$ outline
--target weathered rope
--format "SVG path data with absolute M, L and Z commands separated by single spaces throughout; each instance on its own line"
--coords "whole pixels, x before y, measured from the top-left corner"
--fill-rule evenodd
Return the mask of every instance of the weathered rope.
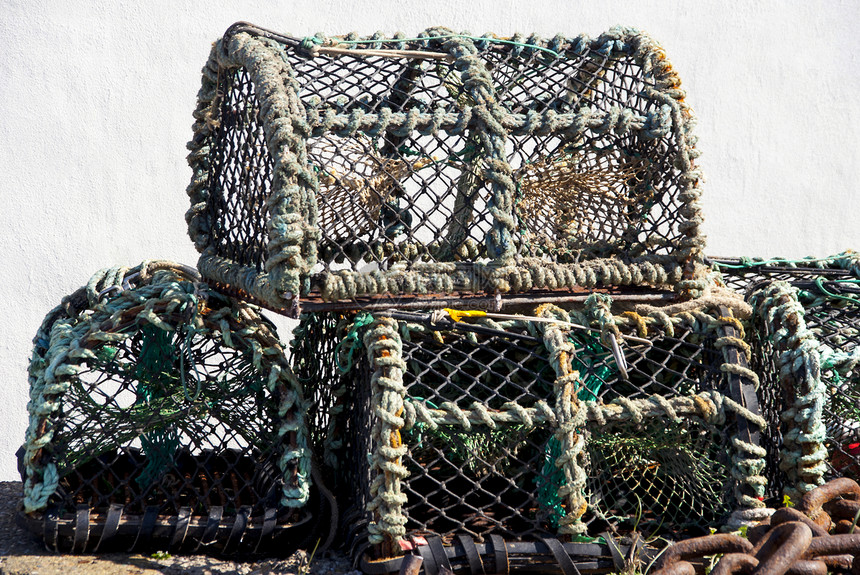
M 766 448 L 744 440 L 738 431 L 731 439 L 731 475 L 735 481 L 734 494 L 741 508 L 734 510 L 729 522 L 734 529 L 742 523 L 748 525 L 768 512 L 758 511 L 767 507 L 764 501 L 767 479 L 763 474 L 766 463 Z M 722 372 L 740 376 L 752 381 L 756 391 L 760 385 L 758 375 L 752 370 L 729 360 L 728 349 L 734 348 L 743 354 L 748 362 L 751 358 L 751 348 L 745 341 L 745 332 L 742 323 L 730 314 L 716 318 L 721 325 L 730 327 L 737 331 L 738 336 L 728 336 L 724 330 L 713 344 L 716 349 L 723 351 L 724 362 L 720 367 Z M 767 428 L 766 421 L 762 416 L 744 417 L 751 424 L 763 431 Z
M 582 402 L 582 408 L 586 421 L 595 423 L 602 427 L 612 428 L 633 423 L 638 425 L 653 419 L 669 418 L 674 421 L 696 417 L 707 423 L 722 425 L 726 422 L 726 413 L 733 413 L 750 421 L 756 425 L 766 425 L 764 419 L 719 392 L 710 391 L 687 396 L 676 396 L 668 399 L 657 395 L 637 399 L 617 398 L 608 403 Z M 438 408 L 430 408 L 422 401 L 405 401 L 403 430 L 409 430 L 419 423 L 425 424 L 432 429 L 442 426 L 456 425 L 470 430 L 472 425 L 487 425 L 493 429 L 500 425 L 522 425 L 528 427 L 547 425 L 554 427 L 558 425 L 557 415 L 546 402 L 536 402 L 534 407 L 525 408 L 509 402 L 497 410 L 472 405 L 469 409 L 463 409 L 450 402 Z
M 562 449 L 554 464 L 563 471 L 564 480 L 558 489 L 558 497 L 566 502 L 565 513 L 559 520 L 558 534 L 563 535 L 581 535 L 586 532 L 587 527 L 581 520 L 589 505 L 585 496 L 587 455 L 585 451 L 586 433 L 583 428 L 586 420 L 586 413 L 576 395 L 582 382 L 579 372 L 572 369 L 571 358 L 576 355 L 576 350 L 567 333 L 556 324 L 539 322 L 536 329 L 543 332 L 543 341 L 549 355 L 549 361 L 556 375 L 554 386 L 556 427 L 553 434 Z M 551 305 L 544 305 L 535 310 L 535 315 L 570 322 L 570 316 L 562 309 Z
M 401 510 L 408 499 L 401 489 L 401 481 L 410 475 L 401 460 L 407 454 L 407 447 L 402 444 L 400 432 L 404 425 L 404 399 L 406 391 L 402 381 L 406 366 L 402 359 L 402 343 L 394 320 L 383 317 L 375 320 L 366 332 L 363 339 L 369 361 L 374 370 L 371 380 L 371 407 L 374 418 L 371 434 L 374 450 L 370 457 L 371 478 L 370 491 L 371 499 L 366 508 L 375 517 L 368 526 L 369 540 L 372 544 L 379 544 L 387 539 L 392 542 L 397 541 L 406 536 L 405 525 L 407 519 Z
M 805 493 L 824 483 L 823 476 L 827 469 L 827 450 L 824 444 L 826 432 L 822 417 L 827 390 L 821 379 L 821 367 L 820 344 L 807 327 L 802 306 L 799 301 L 797 290 L 786 282 L 776 281 L 751 295 L 750 300 L 757 314 L 766 325 L 771 336 L 780 380 L 795 389 L 796 401 L 779 415 L 781 420 L 789 429 L 783 436 L 780 469 L 786 473 L 787 481 L 785 493 L 797 501 Z

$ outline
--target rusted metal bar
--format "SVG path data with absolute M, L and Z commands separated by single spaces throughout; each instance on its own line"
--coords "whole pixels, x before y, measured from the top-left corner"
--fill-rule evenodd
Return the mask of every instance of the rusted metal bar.
M 402 560 L 399 575 L 418 575 L 421 570 L 423 562 L 423 558 L 418 555 L 409 554 L 404 556 Z
M 661 569 L 679 561 L 687 561 L 721 553 L 750 553 L 753 549 L 753 545 L 747 540 L 734 534 L 715 534 L 679 542 L 672 545 L 667 550 L 660 558 L 659 567 Z
M 375 311 L 392 309 L 407 310 L 427 310 L 447 308 L 456 309 L 468 309 L 499 310 L 508 307 L 527 305 L 531 306 L 546 303 L 584 303 L 590 294 L 558 295 L 521 295 L 511 294 L 498 297 L 471 296 L 453 297 L 439 297 L 423 299 L 415 299 L 400 297 L 381 298 L 371 301 L 319 302 L 302 301 L 301 310 L 308 312 L 331 311 Z M 611 294 L 614 301 L 634 303 L 663 303 L 677 300 L 677 295 L 672 293 L 658 294 L 620 294 Z
M 760 562 L 755 575 L 783 575 L 804 553 L 808 548 L 813 538 L 811 529 L 803 523 L 791 521 L 775 526 L 755 548 L 754 556 Z
M 782 508 L 746 532 L 755 546 L 728 552 L 722 550 L 739 543 L 724 535 L 716 535 L 685 541 L 671 546 L 662 556 L 660 575 L 686 575 L 689 571 L 690 559 L 722 552 L 726 553 L 715 566 L 710 575 L 826 575 L 830 572 L 849 572 L 853 575 L 860 575 L 860 533 L 831 535 L 828 530 L 831 523 L 830 514 L 851 526 L 860 508 L 860 486 L 853 480 L 843 478 L 834 480 L 807 493 L 801 502 L 799 509 Z
M 827 536 L 830 534 L 823 528 L 817 524 L 804 514 L 796 509 L 787 507 L 777 510 L 770 518 L 770 525 L 773 526 L 792 521 L 797 521 L 806 524 L 811 530 L 814 537 L 821 536 Z
M 751 555 L 740 553 L 730 553 L 723 556 L 711 572 L 710 575 L 750 575 L 757 568 L 759 563 L 757 559 Z
M 813 539 L 806 550 L 804 557 L 817 557 L 821 556 L 850 554 L 855 556 L 860 555 L 860 534 L 840 534 L 827 537 L 818 537 Z
M 754 382 L 748 378 L 731 372 L 727 372 L 730 395 L 733 400 L 754 413 L 760 413 L 759 404 Z M 744 417 L 737 417 L 738 438 L 745 443 L 755 445 L 761 445 L 761 431 Z M 724 345 L 722 351 L 725 362 L 749 369 L 747 358 L 742 349 L 734 345 Z M 725 324 L 719 327 L 724 336 L 732 340 L 740 340 L 742 334 L 733 324 Z M 744 494 L 752 498 L 757 498 L 756 494 L 750 485 L 742 484 L 740 488 Z M 720 305 L 718 309 L 721 317 L 726 318 L 734 317 L 732 312 L 728 307 Z
M 805 494 L 798 506 L 798 510 L 805 514 L 817 524 L 829 531 L 831 526 L 831 516 L 823 509 L 824 505 L 839 498 L 849 498 L 853 500 L 860 500 L 860 485 L 848 478 L 837 478 Z

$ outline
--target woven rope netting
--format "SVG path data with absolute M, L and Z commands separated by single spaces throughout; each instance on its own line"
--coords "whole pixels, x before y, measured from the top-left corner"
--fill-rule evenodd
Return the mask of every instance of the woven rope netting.
M 449 543 L 454 534 L 465 534 L 479 542 L 494 534 L 519 541 L 537 536 L 596 535 L 608 529 L 623 532 L 638 528 L 675 537 L 705 532 L 741 506 L 735 461 L 736 415 L 716 406 L 728 392 L 722 352 L 714 345 L 721 337 L 719 317 L 701 314 L 689 324 L 678 318 L 662 328 L 648 323 L 652 346 L 624 345 L 628 377 L 622 377 L 608 345 L 600 344 L 600 335 L 574 330 L 558 339 L 547 340 L 539 324 L 493 321 L 457 327 L 435 325 L 421 314 L 395 321 L 307 314 L 301 325 L 327 325 L 328 338 L 337 333 L 340 370 L 315 371 L 319 386 L 337 390 L 349 408 L 331 420 L 329 430 L 336 429 L 340 489 L 352 493 L 351 511 L 344 516 L 355 551 L 368 539 L 384 557 L 387 543 L 405 535 L 439 535 Z M 578 373 L 573 384 L 578 412 L 564 412 L 558 373 L 558 351 L 569 356 L 568 374 Z M 330 347 L 321 331 L 315 331 L 322 340 L 308 348 Z M 402 389 L 395 373 L 385 370 L 401 365 Z M 664 404 L 678 406 L 678 412 L 661 410 Z M 390 354 L 378 355 L 380 343 Z M 629 326 L 618 333 L 633 334 Z M 562 425 L 566 416 L 573 428 Z M 311 364 L 294 356 L 294 362 Z
M 310 480 L 306 432 L 302 412 L 307 408 L 271 324 L 252 307 L 209 290 L 174 269 L 159 270 L 144 278 L 140 272 L 115 271 L 110 289 L 90 290 L 88 309 L 52 311 L 36 337 L 31 369 L 30 425 L 21 458 L 26 475 L 24 507 L 32 520 L 52 518 L 61 540 L 48 543 L 82 552 L 100 542 L 80 536 L 81 509 L 84 523 L 110 524 L 112 515 L 142 529 L 134 544 L 149 545 L 153 525 L 144 526 L 158 517 L 172 517 L 175 531 L 184 523 L 187 533 L 169 532 L 175 549 L 205 542 L 210 550 L 235 552 L 246 529 L 256 533 L 245 538 L 245 552 L 271 542 L 289 526 L 307 520 L 301 509 L 308 501 Z M 64 540 L 74 534 L 74 544 Z
M 582 37 L 509 43 L 438 32 L 416 40 L 339 38 L 319 39 L 320 45 L 245 27 L 233 31 L 217 44 L 205 69 L 189 161 L 196 172 L 190 188 L 189 231 L 203 254 L 200 267 L 204 276 L 282 307 L 286 291 L 329 300 L 392 293 L 515 291 L 561 287 L 628 284 L 671 285 L 681 282 L 681 270 L 697 279 L 702 246 L 692 116 L 684 104 L 678 80 L 658 45 L 640 32 L 618 28 L 596 39 Z M 462 286 L 453 263 L 473 267 Z M 546 267 L 556 279 L 546 284 Z M 371 275 L 367 265 L 386 271 Z M 500 270 L 482 267 L 492 260 Z

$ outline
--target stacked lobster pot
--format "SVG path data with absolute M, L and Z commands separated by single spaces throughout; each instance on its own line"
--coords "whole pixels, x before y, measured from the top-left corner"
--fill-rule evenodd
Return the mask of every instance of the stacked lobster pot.
M 740 296 L 716 285 L 704 260 L 693 120 L 678 78 L 656 41 L 632 29 L 616 28 L 599 37 L 471 37 L 437 27 L 415 37 L 290 37 L 239 23 L 215 44 L 203 74 L 189 161 L 195 173 L 190 187 L 189 232 L 201 254 L 197 269 L 212 288 L 300 319 L 293 345 L 293 369 L 306 397 L 309 446 L 326 482 L 341 499 L 343 532 L 356 560 L 370 573 L 408 572 L 422 564 L 425 572 L 505 573 L 527 565 L 564 572 L 618 569 L 651 553 L 641 534 L 679 538 L 724 524 L 761 518 L 765 486 L 761 428 L 743 323 L 752 312 Z
M 767 419 L 770 438 L 767 475 L 774 495 L 786 496 L 795 501 L 828 479 L 844 477 L 856 480 L 860 477 L 860 377 L 856 368 L 860 357 L 860 256 L 852 251 L 827 258 L 796 260 L 717 259 L 714 263 L 722 271 L 726 283 L 743 293 L 755 309 L 752 343 L 755 352 L 754 367 L 763 377 L 761 400 L 763 416 Z
M 258 308 L 210 290 L 193 269 L 165 261 L 150 261 L 133 268 L 106 268 L 48 314 L 35 339 L 30 368 L 30 424 L 18 460 L 24 482 L 23 508 L 18 522 L 41 537 L 50 549 L 76 553 L 118 550 L 193 552 L 250 555 L 293 548 L 311 541 L 318 513 L 312 508 L 310 461 L 303 391 L 292 373 L 272 325 L 260 315 Z

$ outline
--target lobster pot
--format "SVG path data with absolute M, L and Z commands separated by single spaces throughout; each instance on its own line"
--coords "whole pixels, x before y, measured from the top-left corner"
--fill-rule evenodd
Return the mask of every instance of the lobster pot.
M 857 286 L 858 268 L 856 254 L 849 253 L 814 261 L 812 266 L 795 263 L 775 265 L 773 261 L 764 269 L 755 270 L 755 264 L 743 266 L 747 274 L 752 266 L 755 281 L 745 289 L 756 311 L 753 335 L 754 363 L 760 365 L 763 378 L 762 411 L 776 433 L 772 440 L 772 461 L 779 463 L 767 472 L 774 485 L 794 500 L 829 478 L 843 476 L 856 479 L 860 473 L 860 382 L 856 368 L 860 355 L 860 290 Z
M 338 322 L 335 316 L 305 315 L 303 325 L 325 325 L 338 339 L 339 371 L 315 374 L 336 396 L 329 451 L 341 465 L 333 474 L 353 500 L 344 517 L 353 553 L 360 555 L 371 546 L 363 564 L 367 573 L 394 568 L 388 559 L 437 536 L 450 555 L 465 561 L 468 546 L 479 544 L 492 563 L 495 549 L 524 552 L 517 542 L 541 538 L 566 545 L 586 541 L 606 531 L 660 533 L 670 538 L 699 533 L 762 504 L 757 424 L 763 424 L 757 415 L 739 325 L 727 308 L 716 313 L 641 316 L 632 311 L 623 316 L 543 306 L 533 315 L 589 325 L 594 331 L 528 321 L 445 320 L 436 315 L 391 312 L 390 317 L 361 315 Z M 565 548 L 583 570 L 596 569 L 597 559 L 573 547 Z M 614 334 L 627 365 L 624 375 L 611 351 L 609 333 Z M 648 346 L 623 339 L 638 334 L 648 339 Z M 530 548 L 529 553 L 549 554 L 548 547 Z
M 205 278 L 223 289 L 251 297 L 275 309 L 297 313 L 299 297 L 318 311 L 332 301 L 453 293 L 491 294 L 620 285 L 645 285 L 694 290 L 703 277 L 701 221 L 693 119 L 677 76 L 660 46 L 645 33 L 618 27 L 598 37 L 473 37 L 430 28 L 415 39 L 339 37 L 292 38 L 238 23 L 216 44 L 204 69 L 189 160 L 194 173 L 190 187 L 189 232 L 202 255 L 198 266 Z
M 49 315 L 36 337 L 30 370 L 30 423 L 20 457 L 24 486 L 23 508 L 18 521 L 44 539 L 49 548 L 80 553 L 118 549 L 248 554 L 266 551 L 280 553 L 304 542 L 315 527 L 309 509 L 309 455 L 304 418 L 305 402 L 271 324 L 253 307 L 206 289 L 188 269 L 164 264 L 103 272 Z

